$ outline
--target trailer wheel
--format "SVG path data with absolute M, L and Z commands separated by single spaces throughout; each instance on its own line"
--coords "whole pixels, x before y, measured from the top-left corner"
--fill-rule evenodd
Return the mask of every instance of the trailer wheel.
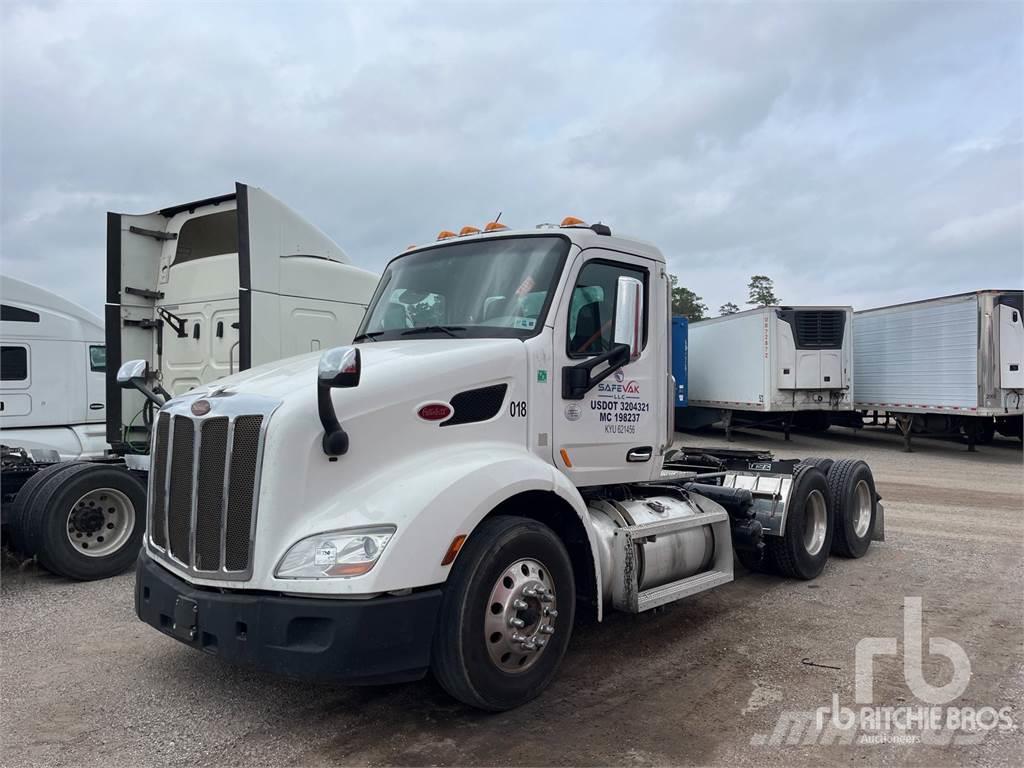
M 574 620 L 575 586 L 571 563 L 565 547 L 550 528 L 529 518 L 502 515 L 483 521 L 457 556 L 444 590 L 432 653 L 432 673 L 453 698 L 484 710 L 501 711 L 516 707 L 538 696 L 552 681 L 570 640 Z
M 81 465 L 86 462 L 74 461 L 69 461 L 51 465 L 37 472 L 29 478 L 18 492 L 12 504 L 9 525 L 11 547 L 17 552 L 28 557 L 35 556 L 35 551 L 31 544 L 28 532 L 28 512 L 43 485 L 56 475 L 61 474 L 73 467 Z
M 145 527 L 146 491 L 142 484 L 123 467 L 85 463 L 50 478 L 36 495 L 27 513 L 29 536 L 39 561 L 49 571 L 72 579 L 87 580 L 106 578 L 122 572 L 131 566 L 137 557 Z
M 831 507 L 834 523 L 833 552 L 844 557 L 859 558 L 865 554 L 870 544 L 874 531 L 878 498 L 870 468 L 864 461 L 847 459 L 837 461 L 828 475 Z
M 830 551 L 833 534 L 833 524 L 829 509 L 829 486 L 825 475 L 819 468 L 806 464 L 796 466 L 788 504 L 785 527 L 782 537 L 769 537 L 767 542 L 770 557 L 777 570 L 784 575 L 809 581 L 818 576 L 824 568 Z

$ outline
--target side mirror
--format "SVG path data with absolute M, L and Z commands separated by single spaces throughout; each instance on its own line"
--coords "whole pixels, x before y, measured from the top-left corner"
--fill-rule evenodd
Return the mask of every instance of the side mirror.
M 144 383 L 148 376 L 148 364 L 146 360 L 142 359 L 128 361 L 121 365 L 116 374 L 116 379 L 121 389 L 126 389 L 135 388 L 134 380 L 142 380 Z
M 644 324 L 644 286 L 640 280 L 626 276 L 619 276 L 617 282 L 615 321 L 613 341 L 617 344 L 625 344 L 629 349 L 629 362 L 636 361 L 640 356 L 643 343 L 642 337 Z
M 149 372 L 147 360 L 137 359 L 126 362 L 120 366 L 116 374 L 116 379 L 120 388 L 125 389 L 136 389 L 158 408 L 162 407 L 171 396 L 159 385 L 152 389 L 148 385 Z
M 342 427 L 335 411 L 331 394 L 333 388 L 351 388 L 359 385 L 361 366 L 360 350 L 356 347 L 336 347 L 323 352 L 320 357 L 317 376 L 317 391 L 318 413 L 324 432 L 322 440 L 322 449 L 327 456 L 334 457 L 345 454 L 349 446 L 349 437 Z
M 322 353 L 319 363 L 318 372 L 318 385 L 333 388 L 346 388 L 358 386 L 359 382 L 361 366 L 360 350 L 356 347 L 335 347 Z

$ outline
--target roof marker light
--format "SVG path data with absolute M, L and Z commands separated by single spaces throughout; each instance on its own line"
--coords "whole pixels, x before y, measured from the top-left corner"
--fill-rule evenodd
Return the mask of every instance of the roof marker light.
M 577 217 L 571 216 L 566 216 L 562 221 L 560 227 L 586 226 L 585 222 Z
M 492 221 L 487 223 L 484 228 L 484 232 L 491 232 L 503 230 L 507 230 L 509 228 L 507 226 L 496 221 Z
M 412 244 L 408 246 L 407 245 L 406 251 L 412 250 L 418 247 L 417 246 L 416 244 Z
M 438 235 L 437 240 L 443 240 L 456 237 L 456 233 L 449 230 L 442 230 Z
M 469 235 L 478 234 L 480 233 L 480 229 L 472 226 L 465 226 L 460 230 L 459 235 L 460 237 Z

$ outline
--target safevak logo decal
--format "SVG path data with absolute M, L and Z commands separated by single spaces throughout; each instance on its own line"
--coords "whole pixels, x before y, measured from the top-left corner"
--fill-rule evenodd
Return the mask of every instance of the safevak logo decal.
M 589 402 L 591 410 L 597 414 L 598 423 L 603 424 L 605 434 L 618 434 L 631 435 L 636 433 L 636 426 L 650 409 L 650 403 L 641 399 L 641 388 L 638 380 L 628 379 L 620 368 L 611 375 L 612 382 L 607 380 L 599 383 L 597 387 L 597 396 Z

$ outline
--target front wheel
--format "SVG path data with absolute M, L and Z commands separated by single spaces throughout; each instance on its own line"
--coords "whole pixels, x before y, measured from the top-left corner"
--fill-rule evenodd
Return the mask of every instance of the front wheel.
M 439 682 L 452 696 L 469 705 L 494 712 L 518 707 L 540 694 L 552 681 L 567 647 L 573 627 L 575 604 L 575 585 L 570 559 L 563 544 L 550 528 L 526 517 L 500 516 L 483 521 L 459 554 L 445 587 L 432 654 L 432 669 Z

